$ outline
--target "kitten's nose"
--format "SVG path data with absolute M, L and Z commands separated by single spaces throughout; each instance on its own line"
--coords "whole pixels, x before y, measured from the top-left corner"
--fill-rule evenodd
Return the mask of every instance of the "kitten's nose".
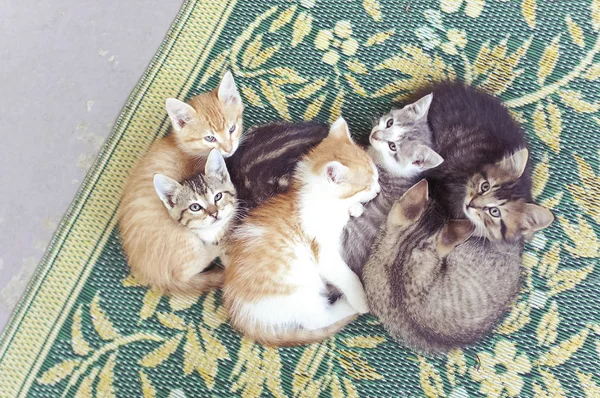
M 216 219 L 218 216 L 218 208 L 214 205 L 209 205 L 206 210 L 208 214 L 212 217 Z
M 382 134 L 380 130 L 377 129 L 379 128 L 374 128 L 371 132 L 370 139 L 373 140 L 382 140 Z

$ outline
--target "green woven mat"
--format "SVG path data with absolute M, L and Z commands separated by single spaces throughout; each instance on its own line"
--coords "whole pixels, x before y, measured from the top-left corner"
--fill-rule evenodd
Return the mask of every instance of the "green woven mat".
M 600 189 L 600 88 L 600 0 L 556 1 L 545 0 L 335 1 L 315 0 L 258 2 L 249 0 L 190 0 L 185 3 L 158 52 L 125 107 L 111 135 L 71 207 L 0 341 L 0 396 L 204 397 L 317 396 L 351 397 L 476 396 L 600 396 L 600 287 L 599 283 Z M 165 97 L 187 98 L 215 86 L 226 67 L 232 69 L 247 105 L 246 125 L 282 118 L 332 120 L 342 112 L 356 134 L 368 132 L 370 116 L 389 109 L 391 102 L 431 79 L 459 78 L 498 95 L 526 128 L 533 148 L 535 199 L 556 213 L 557 221 L 528 246 L 524 257 L 525 283 L 517 303 L 494 334 L 476 346 L 438 358 L 423 358 L 389 339 L 373 317 L 365 316 L 325 343 L 297 349 L 268 350 L 241 339 L 228 327 L 218 292 L 197 299 L 163 298 L 137 285 L 129 278 L 115 226 L 115 209 L 129 169 L 156 137 L 166 134 L 169 126 L 163 106 Z

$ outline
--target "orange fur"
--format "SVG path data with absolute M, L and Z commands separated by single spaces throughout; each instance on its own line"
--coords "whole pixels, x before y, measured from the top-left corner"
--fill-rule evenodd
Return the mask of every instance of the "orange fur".
M 335 334 L 356 316 L 349 316 L 320 329 L 279 328 L 264 324 L 248 315 L 244 309 L 265 298 L 290 296 L 307 287 L 290 282 L 290 275 L 302 272 L 315 273 L 314 268 L 319 267 L 319 258 L 325 249 L 339 250 L 325 247 L 313 236 L 303 228 L 302 211 L 303 188 L 309 183 L 305 181 L 315 176 L 324 175 L 328 163 L 336 161 L 346 166 L 345 183 L 337 192 L 340 199 L 349 198 L 358 193 L 372 188 L 376 172 L 372 162 L 366 152 L 353 143 L 346 134 L 338 134 L 332 129 L 329 135 L 310 153 L 304 157 L 288 191 L 271 198 L 252 211 L 237 230 L 229 248 L 230 261 L 225 271 L 224 303 L 230 314 L 232 327 L 254 340 L 272 346 L 290 346 L 321 341 Z M 305 263 L 298 265 L 300 252 Z M 329 222 L 323 218 L 322 223 Z
M 194 116 L 184 128 L 175 129 L 170 135 L 155 142 L 147 153 L 132 170 L 124 189 L 118 214 L 121 239 L 132 273 L 140 283 L 154 287 L 165 293 L 197 294 L 222 286 L 223 272 L 218 270 L 200 274 L 205 265 L 199 266 L 199 250 L 202 244 L 199 238 L 189 230 L 171 218 L 155 191 L 152 177 L 157 173 L 164 174 L 180 182 L 202 171 L 208 154 L 215 147 L 229 155 L 237 146 L 242 129 L 241 120 L 243 107 L 241 103 L 224 102 L 219 99 L 218 89 L 190 99 L 189 103 L 195 110 Z M 207 142 L 204 138 L 208 129 L 219 140 L 213 143 Z M 237 123 L 237 129 L 233 134 L 228 131 L 232 123 Z

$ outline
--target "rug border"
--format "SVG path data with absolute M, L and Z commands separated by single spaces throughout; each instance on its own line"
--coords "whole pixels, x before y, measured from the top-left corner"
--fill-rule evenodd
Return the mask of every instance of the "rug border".
M 191 74 L 187 76 L 178 87 L 185 96 L 202 68 L 206 65 L 206 59 L 220 34 L 225 23 L 237 0 L 185 0 L 156 53 L 125 103 L 114 127 L 61 222 L 23 295 L 0 336 L 0 380 L 6 380 L 2 375 L 2 364 L 6 365 L 11 356 L 8 352 L 12 342 L 21 334 L 20 326 L 27 315 L 28 310 L 34 303 L 48 273 L 52 268 L 60 254 L 64 243 L 70 238 L 73 227 L 79 222 L 78 218 L 85 209 L 93 188 L 103 174 L 108 159 L 113 155 L 126 128 L 142 102 L 144 93 L 153 83 L 156 76 L 163 66 L 163 61 L 167 55 L 178 42 L 178 37 L 185 26 L 191 12 L 197 6 L 222 7 L 225 12 L 221 14 L 212 14 L 210 19 L 214 20 L 215 31 L 205 35 L 206 39 L 203 46 L 197 46 L 198 57 L 191 57 L 197 61 L 202 54 L 206 55 L 203 60 L 199 60 L 194 66 Z M 109 235 L 116 223 L 113 214 L 108 224 L 104 229 L 104 235 Z M 106 240 L 104 238 L 93 252 L 100 253 Z M 46 356 L 39 356 L 30 370 Z M 93 268 L 88 262 L 83 271 Z M 48 337 L 54 327 L 44 333 Z M 118 200 L 115 200 L 114 207 L 118 207 Z M 22 382 L 19 386 L 23 394 Z M 81 280 L 75 282 L 81 285 Z M 160 130 L 167 130 L 167 126 Z M 63 323 L 59 322 L 55 326 Z

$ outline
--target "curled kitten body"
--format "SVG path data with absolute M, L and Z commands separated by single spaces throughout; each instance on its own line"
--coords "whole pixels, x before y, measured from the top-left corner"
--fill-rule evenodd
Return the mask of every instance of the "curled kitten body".
M 531 181 L 528 152 L 524 132 L 497 98 L 459 82 L 442 82 L 423 89 L 415 98 L 427 93 L 425 97 L 432 97 L 429 108 L 428 119 L 432 140 L 432 147 L 445 161 L 440 167 L 427 171 L 424 175 L 430 183 L 432 196 L 453 218 L 469 218 L 477 227 L 475 234 L 493 241 L 519 242 L 530 239 L 534 233 L 549 226 L 554 218 L 551 212 L 531 202 Z
M 412 348 L 427 353 L 438 353 L 473 344 L 490 332 L 506 311 L 518 293 L 520 282 L 520 245 L 479 239 L 471 236 L 475 227 L 467 220 L 446 220 L 438 204 L 428 198 L 428 183 L 423 180 L 406 192 L 393 206 L 381 234 L 376 241 L 373 254 L 364 267 L 363 279 L 371 311 L 379 317 L 391 336 Z
M 140 283 L 157 288 L 165 293 L 176 292 L 190 294 L 198 294 L 221 285 L 223 275 L 218 273 L 200 278 L 195 277 L 204 261 L 199 254 L 199 238 L 178 223 L 174 222 L 157 194 L 153 181 L 155 173 L 163 174 L 176 181 L 183 181 L 203 171 L 207 156 L 213 150 L 218 150 L 225 158 L 237 149 L 242 128 L 243 106 L 231 74 L 227 72 L 224 76 L 218 88 L 193 98 L 187 104 L 174 99 L 167 100 L 167 110 L 173 126 L 171 134 L 156 141 L 131 171 L 127 182 L 124 188 L 118 215 L 121 241 L 132 273 Z
M 229 266 L 225 269 L 224 302 L 230 315 L 232 326 L 246 336 L 266 345 L 281 346 L 305 344 L 322 340 L 334 334 L 357 315 L 368 311 L 363 289 L 359 279 L 347 266 L 340 255 L 341 233 L 350 216 L 349 211 L 356 203 L 364 203 L 374 198 L 380 190 L 377 180 L 377 170 L 365 151 L 352 142 L 346 123 L 342 118 L 332 125 L 329 135 L 299 162 L 288 190 L 271 198 L 251 211 L 248 216 L 236 230 L 231 245 Z M 342 292 L 344 297 L 331 304 L 327 296 L 330 285 Z

